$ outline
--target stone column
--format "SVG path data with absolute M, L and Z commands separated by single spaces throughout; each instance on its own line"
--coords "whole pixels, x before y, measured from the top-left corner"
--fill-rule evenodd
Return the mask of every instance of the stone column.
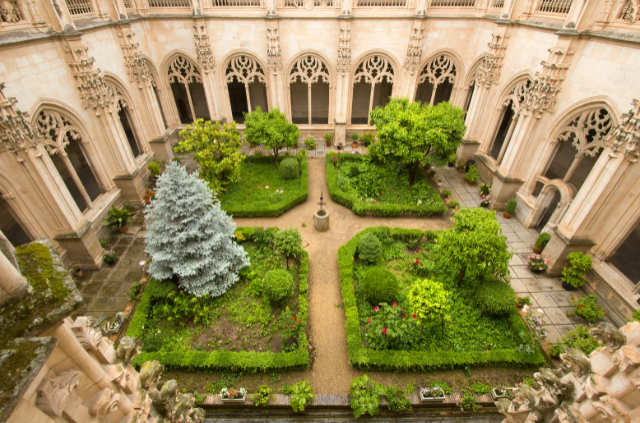
M 411 33 L 405 59 L 402 83 L 403 85 L 400 95 L 413 100 L 416 88 L 417 77 L 420 72 L 419 66 L 421 65 L 424 34 L 423 17 L 416 17 L 412 20 Z
M 30 290 L 30 286 L 27 281 L 16 267 L 14 267 L 7 257 L 2 253 L 0 251 L 0 286 L 2 289 L 8 296 L 16 298 L 23 298 Z M 0 301 L 2 301 L 2 295 L 0 295 Z
M 219 94 L 215 76 L 216 70 L 211 47 L 207 30 L 207 21 L 204 19 L 196 19 L 193 26 L 195 43 L 198 62 L 200 66 L 201 74 L 206 93 L 207 103 L 210 115 L 212 121 L 220 121 L 224 118 L 221 109 L 220 94 Z
M 280 44 L 279 37 L 279 20 L 275 17 L 267 20 L 267 69 L 269 76 L 269 90 L 271 103 L 268 108 L 279 108 L 281 112 L 286 113 L 286 108 L 284 92 L 284 88 L 287 83 L 285 75 L 283 73 L 283 67 Z
M 339 33 L 339 42 L 337 58 L 336 97 L 335 102 L 336 106 L 335 119 L 335 129 L 334 140 L 346 140 L 346 126 L 348 119 L 347 115 L 350 78 L 351 62 L 351 17 L 341 15 L 339 23 L 340 24 Z

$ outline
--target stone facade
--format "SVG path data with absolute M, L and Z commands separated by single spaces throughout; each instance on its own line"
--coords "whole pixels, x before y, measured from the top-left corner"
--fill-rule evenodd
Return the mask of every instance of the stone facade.
M 350 133 L 374 129 L 366 123 L 366 112 L 392 95 L 434 102 L 447 100 L 468 110 L 466 135 L 457 158 L 476 160 L 485 180 L 493 184 L 494 207 L 500 209 L 510 197 L 518 199 L 517 218 L 529 227 L 554 233 L 545 255 L 550 261 L 550 274 L 560 274 L 569 251 L 589 251 L 597 263 L 590 281 L 602 281 L 620 324 L 637 308 L 634 284 L 608 262 L 640 220 L 636 142 L 638 135 L 634 97 L 640 89 L 640 59 L 637 2 L 626 0 L 597 1 L 489 0 L 449 1 L 437 0 L 296 2 L 269 0 L 115 0 L 68 0 L 64 1 L 16 0 L 0 26 L 0 82 L 4 82 L 0 128 L 0 191 L 4 204 L 29 238 L 50 237 L 65 260 L 88 268 L 101 266 L 101 221 L 110 206 L 126 200 L 141 203 L 150 159 L 171 159 L 170 135 L 197 117 L 229 121 L 258 106 L 281 109 L 300 126 L 302 137 L 321 137 L 329 131 L 342 140 Z

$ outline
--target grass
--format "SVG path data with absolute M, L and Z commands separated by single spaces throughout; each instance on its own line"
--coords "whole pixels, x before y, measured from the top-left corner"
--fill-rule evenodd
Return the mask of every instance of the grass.
M 242 164 L 239 182 L 228 185 L 225 192 L 218 195 L 222 209 L 235 216 L 245 215 L 258 216 L 276 216 L 305 200 L 308 194 L 308 174 L 306 158 L 302 161 L 302 177 L 291 180 L 284 180 L 281 176 L 278 168 L 276 168 L 272 158 L 268 157 L 256 157 L 254 161 L 249 158 Z M 268 210 L 273 212 L 261 213 L 262 210 Z

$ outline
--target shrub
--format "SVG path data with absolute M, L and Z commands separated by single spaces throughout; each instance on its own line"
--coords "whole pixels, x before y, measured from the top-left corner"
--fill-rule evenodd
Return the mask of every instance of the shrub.
M 451 195 L 451 191 L 446 189 L 442 191 L 442 194 L 446 197 L 450 197 Z
M 292 407 L 294 412 L 300 412 L 304 411 L 305 407 L 310 404 L 311 400 L 316 397 L 311 386 L 308 382 L 304 381 L 300 381 L 293 385 L 288 389 L 291 394 L 290 404 Z
M 379 385 L 366 374 L 351 381 L 349 394 L 351 398 L 351 407 L 356 418 L 368 413 L 373 416 L 377 415 L 379 411 L 380 395 L 384 394 L 385 390 L 383 386 Z
M 393 300 L 398 291 L 399 285 L 398 278 L 390 271 L 381 267 L 375 267 L 367 271 L 361 283 L 365 296 L 372 304 L 376 305 L 385 302 L 387 303 Z
M 511 286 L 504 282 L 499 281 L 489 276 L 481 285 L 477 292 L 477 298 L 479 306 L 483 312 L 493 315 L 501 315 L 508 314 L 513 308 L 516 300 L 515 291 Z
M 640 310 L 636 310 L 632 312 L 632 321 L 635 321 L 640 322 Z
M 317 145 L 313 137 L 307 137 L 304 142 L 307 149 L 310 150 L 314 150 Z
M 490 393 L 492 389 L 492 387 L 481 382 L 478 382 L 473 384 L 470 388 L 473 393 L 477 395 L 484 395 Z
M 538 254 L 534 254 L 528 257 L 527 265 L 529 269 L 535 272 L 540 272 L 546 270 L 548 266 L 548 259 L 544 259 Z
M 296 259 L 301 257 L 303 251 L 302 246 L 302 239 L 298 230 L 296 229 L 285 229 L 287 230 L 282 230 L 276 233 L 274 237 L 274 246 L 277 252 L 281 253 L 287 257 L 287 269 L 288 267 L 288 258 L 291 257 Z
M 461 411 L 465 411 L 465 408 L 470 411 L 478 411 L 483 406 L 480 406 L 474 396 L 469 391 L 465 390 L 461 399 L 457 404 L 460 406 Z
M 360 138 L 358 134 L 357 133 L 353 133 L 351 136 L 352 141 L 354 142 L 358 142 Z
M 413 285 L 409 294 L 409 300 L 412 310 L 417 316 L 418 322 L 422 325 L 429 324 L 436 321 L 441 321 L 448 320 L 449 305 L 448 302 L 449 292 L 445 290 L 443 284 L 429 279 L 418 279 Z
M 265 385 L 261 385 L 257 393 L 250 396 L 251 401 L 257 406 L 266 406 L 269 400 L 269 397 L 272 391 L 273 390 Z
M 583 286 L 585 282 L 584 275 L 586 271 L 592 269 L 592 261 L 591 257 L 580 252 L 574 252 L 569 254 L 567 258 L 570 260 L 570 267 L 565 267 L 562 273 L 562 280 L 572 286 L 578 288 Z
M 153 177 L 158 177 L 161 173 L 161 168 L 160 164 L 154 161 L 152 161 L 147 166 L 150 173 Z
M 299 177 L 300 173 L 300 169 L 299 164 L 297 159 L 291 158 L 287 158 L 282 161 L 280 165 L 280 172 L 282 177 L 286 180 L 295 179 Z
M 130 218 L 134 213 L 124 207 L 120 208 L 114 206 L 109 210 L 107 218 L 103 220 L 104 224 L 110 229 L 123 228 L 130 220 Z
M 470 182 L 471 182 L 475 183 L 480 177 L 480 173 L 475 164 L 469 167 L 469 171 L 464 175 L 464 179 Z
M 381 252 L 381 244 L 377 237 L 373 233 L 368 233 L 360 239 L 357 250 L 358 256 L 362 261 L 370 263 L 375 263 L 379 260 Z
M 571 297 L 572 305 L 575 307 L 574 312 L 566 313 L 570 316 L 577 314 L 583 317 L 590 322 L 603 318 L 606 314 L 601 306 L 598 305 L 598 300 L 597 296 L 593 294 L 590 294 L 586 297 L 581 298 L 579 294 L 575 299 L 572 294 Z
M 517 205 L 517 201 L 514 199 L 509 199 L 506 204 L 504 211 L 504 212 L 508 214 L 512 214 L 515 212 Z
M 551 354 L 555 356 L 565 352 L 567 348 L 576 348 L 582 350 L 587 356 L 601 345 L 598 342 L 589 332 L 589 328 L 578 324 L 575 329 L 570 331 L 560 339 L 558 343 L 553 346 Z
M 539 234 L 535 242 L 535 247 L 541 250 L 545 250 L 544 249 L 550 240 L 552 236 L 548 233 L 542 233 L 540 234 Z
M 459 206 L 459 202 L 455 200 L 451 200 L 448 202 L 448 206 L 451 208 L 457 208 Z
M 406 396 L 407 394 L 412 395 L 415 388 L 415 384 L 411 383 L 403 390 L 394 386 L 389 386 L 385 388 L 385 395 L 388 402 L 389 410 L 396 412 L 405 411 L 412 411 L 411 400 Z
M 264 294 L 272 303 L 279 303 L 291 296 L 294 292 L 294 283 L 293 278 L 290 273 L 282 269 L 268 271 L 265 275 L 263 287 Z
M 484 183 L 479 186 L 482 195 L 487 195 L 490 193 L 491 187 L 489 184 L 485 183 Z

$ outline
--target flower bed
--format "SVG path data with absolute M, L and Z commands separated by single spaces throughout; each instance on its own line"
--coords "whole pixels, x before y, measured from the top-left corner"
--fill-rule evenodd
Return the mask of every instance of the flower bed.
M 271 156 L 248 156 L 242 165 L 239 182 L 228 185 L 225 192 L 221 193 L 218 197 L 221 202 L 222 209 L 235 217 L 276 217 L 306 200 L 308 196 L 308 165 L 306 157 L 300 158 L 300 166 L 301 174 L 299 178 L 287 180 L 283 179 Z M 279 158 L 279 162 L 288 157 L 284 156 Z
M 371 215 L 388 217 L 406 215 L 429 216 L 444 213 L 447 209 L 439 195 L 429 184 L 422 172 L 418 172 L 413 186 L 409 185 L 408 174 L 404 168 L 391 164 L 367 164 L 369 157 L 365 155 L 329 152 L 326 157 L 326 173 L 330 196 L 333 200 L 350 208 L 358 215 Z
M 276 269 L 286 269 L 286 258 L 273 250 L 273 238 L 279 229 L 237 228 L 236 237 L 246 250 L 252 265 L 240 272 L 240 280 L 222 296 L 214 298 L 186 296 L 173 282 L 161 282 L 151 279 L 143 294 L 126 335 L 136 337 L 145 341 L 142 353 L 132 362 L 136 366 L 146 361 L 157 360 L 168 367 L 193 370 L 276 371 L 304 368 L 309 364 L 308 342 L 306 332 L 308 312 L 307 295 L 308 254 L 303 250 L 300 260 L 289 260 L 289 271 L 294 281 L 294 294 L 282 303 L 272 304 L 262 296 L 262 282 L 266 272 Z
M 472 365 L 503 365 L 525 367 L 542 365 L 545 361 L 515 307 L 506 316 L 496 317 L 482 314 L 478 306 L 475 291 L 481 282 L 467 276 L 458 289 L 456 282 L 457 272 L 445 265 L 432 242 L 437 236 L 437 232 L 392 228 L 372 227 L 361 232 L 338 250 L 341 289 L 345 308 L 347 337 L 350 364 L 359 369 L 373 369 L 398 371 L 454 368 Z M 381 240 L 383 248 L 382 266 L 400 276 L 400 289 L 393 304 L 372 305 L 365 298 L 360 282 L 369 265 L 362 263 L 355 257 L 360 237 L 372 232 Z M 442 325 L 438 323 L 422 329 L 415 323 L 417 317 L 407 302 L 407 297 L 414 280 L 427 277 L 437 280 L 451 293 L 450 321 Z

